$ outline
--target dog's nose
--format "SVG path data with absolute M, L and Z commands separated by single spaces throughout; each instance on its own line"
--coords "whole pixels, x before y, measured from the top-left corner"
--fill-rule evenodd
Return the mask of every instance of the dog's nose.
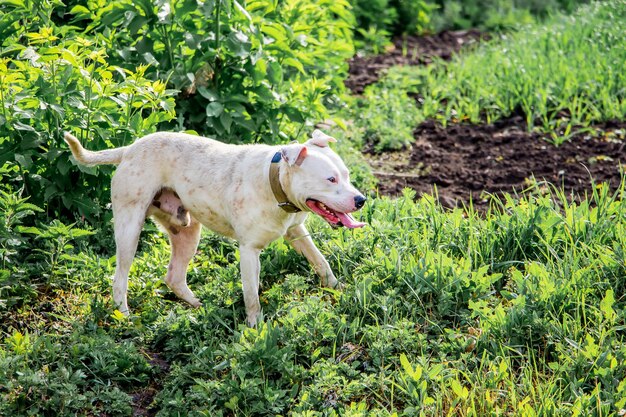
M 366 201 L 366 197 L 362 196 L 364 195 L 359 195 L 354 197 L 355 203 L 355 207 L 358 209 L 362 208 Z

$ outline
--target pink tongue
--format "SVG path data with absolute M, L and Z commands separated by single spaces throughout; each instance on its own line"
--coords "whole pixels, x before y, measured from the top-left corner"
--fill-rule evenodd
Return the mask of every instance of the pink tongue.
M 356 221 L 350 214 L 342 213 L 336 212 L 338 213 L 335 213 L 340 220 L 343 225 L 344 226 L 348 228 L 358 228 L 363 227 L 367 224 L 365 223 Z

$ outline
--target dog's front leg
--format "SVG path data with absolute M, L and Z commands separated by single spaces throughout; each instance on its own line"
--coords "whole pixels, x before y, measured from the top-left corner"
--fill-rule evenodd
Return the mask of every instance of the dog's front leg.
M 250 246 L 240 245 L 240 265 L 245 307 L 246 307 L 247 321 L 248 325 L 252 327 L 256 325 L 257 319 L 261 312 L 258 292 L 259 290 L 260 262 L 259 258 L 260 254 L 260 250 Z
M 322 286 L 334 288 L 339 284 L 331 269 L 327 261 L 315 245 L 304 225 L 300 224 L 292 227 L 286 233 L 285 237 L 299 254 L 304 255 L 320 278 Z

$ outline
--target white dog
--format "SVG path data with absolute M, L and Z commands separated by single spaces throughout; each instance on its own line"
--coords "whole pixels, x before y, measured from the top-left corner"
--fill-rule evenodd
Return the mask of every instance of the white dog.
M 260 267 L 259 256 L 262 249 L 283 235 L 298 252 L 304 255 L 319 275 L 323 286 L 335 287 L 338 283 L 327 261 L 314 244 L 303 224 L 309 211 L 318 214 L 333 226 L 355 228 L 365 226 L 348 214 L 361 208 L 366 199 L 350 182 L 348 170 L 343 162 L 327 145 L 336 140 L 317 129 L 307 143 L 278 146 L 256 145 L 229 145 L 214 140 L 181 133 L 155 133 L 140 139 L 129 146 L 95 152 L 85 150 L 74 136 L 66 132 L 65 138 L 76 160 L 84 165 L 119 164 L 112 181 L 111 192 L 117 261 L 113 287 L 113 300 L 121 312 L 128 314 L 127 295 L 128 275 L 146 215 L 151 216 L 167 231 L 171 244 L 171 258 L 165 282 L 178 297 L 197 307 L 201 304 L 186 284 L 187 267 L 197 248 L 202 224 L 215 232 L 239 241 L 241 275 L 248 325 L 254 326 L 261 311 L 258 294 Z

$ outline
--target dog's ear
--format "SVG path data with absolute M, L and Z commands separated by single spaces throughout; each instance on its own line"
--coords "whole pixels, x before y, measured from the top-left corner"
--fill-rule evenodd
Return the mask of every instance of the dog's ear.
M 307 151 L 306 147 L 302 144 L 293 144 L 285 146 L 281 149 L 281 153 L 284 160 L 291 166 L 295 165 L 300 166 L 307 155 Z
M 330 141 L 331 142 L 336 142 L 336 139 L 326 134 L 317 128 L 312 134 L 312 137 L 308 142 L 319 147 L 327 147 Z

